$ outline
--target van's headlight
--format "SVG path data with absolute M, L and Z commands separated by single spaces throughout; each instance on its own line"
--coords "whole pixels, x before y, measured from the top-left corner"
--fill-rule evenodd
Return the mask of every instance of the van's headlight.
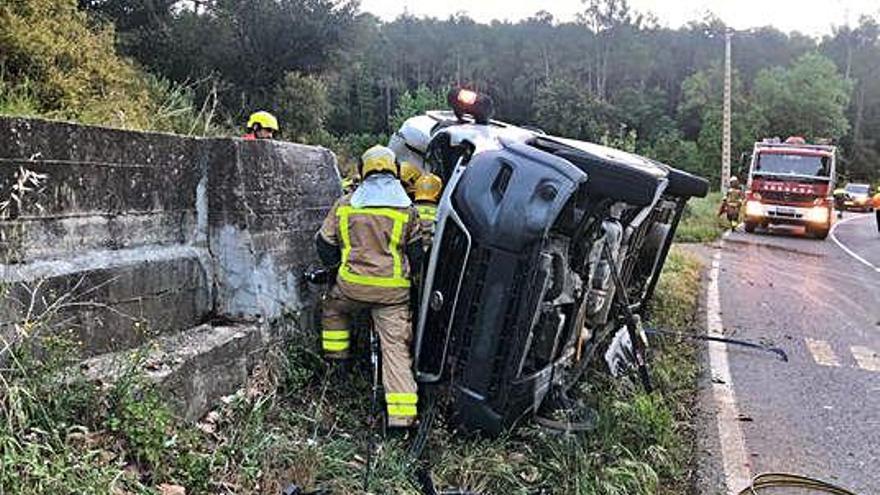
M 755 217 L 759 217 L 764 216 L 764 208 L 760 201 L 750 200 L 746 204 L 746 216 Z
M 826 223 L 828 219 L 829 215 L 829 211 L 828 207 L 822 206 L 815 206 L 810 208 L 807 212 L 806 217 L 806 221 L 814 223 Z

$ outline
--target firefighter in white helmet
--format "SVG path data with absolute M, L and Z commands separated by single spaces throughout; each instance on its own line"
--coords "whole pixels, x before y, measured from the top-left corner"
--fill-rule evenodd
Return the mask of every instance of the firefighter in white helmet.
M 376 145 L 362 155 L 360 175 L 363 180 L 353 193 L 342 196 L 333 206 L 316 237 L 318 252 L 325 266 L 338 266 L 336 282 L 322 308 L 322 339 L 325 356 L 330 359 L 343 359 L 349 357 L 352 315 L 363 310 L 370 311 L 374 329 L 379 335 L 383 360 L 382 373 L 389 427 L 408 427 L 414 424 L 417 414 L 417 390 L 413 375 L 410 345 L 412 333 L 409 301 L 413 275 L 419 270 L 423 253 L 418 213 L 400 183 L 394 154 L 389 148 Z

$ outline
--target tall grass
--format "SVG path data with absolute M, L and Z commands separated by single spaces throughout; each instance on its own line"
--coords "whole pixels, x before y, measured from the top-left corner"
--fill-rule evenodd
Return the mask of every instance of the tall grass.
M 288 482 L 310 489 L 323 487 L 335 493 L 362 493 L 368 434 L 369 387 L 366 363 L 358 363 L 348 372 L 327 365 L 320 357 L 315 336 L 299 335 L 268 365 L 258 368 L 246 388 L 228 399 L 196 426 L 177 420 L 152 386 L 141 378 L 139 356 L 134 353 L 129 371 L 108 391 L 86 382 L 73 365 L 70 344 L 50 338 L 40 345 L 51 351 L 37 359 L 21 347 L 2 366 L 0 389 L 0 494 L 79 493 L 154 493 L 162 483 L 184 486 L 188 493 L 279 493 Z M 499 439 L 468 437 L 439 420 L 423 456 L 439 486 L 467 488 L 484 494 L 667 495 L 687 493 L 691 448 L 690 415 L 696 372 L 692 346 L 669 339 L 656 341 L 651 368 L 657 391 L 647 395 L 633 378 L 612 379 L 598 366 L 589 372 L 576 393 L 598 412 L 597 429 L 585 435 L 552 435 L 528 423 Z M 697 301 L 700 266 L 683 252 L 673 250 L 659 286 L 654 323 L 668 328 L 688 325 Z M 420 494 L 405 439 L 387 439 L 377 454 L 368 493 Z
M 722 197 L 720 192 L 711 192 L 704 198 L 695 198 L 690 200 L 687 205 L 681 222 L 676 232 L 676 242 L 708 242 L 718 239 L 729 225 L 718 215 L 718 211 Z
M 4 80 L 2 70 L 0 70 L 0 115 L 21 116 L 31 117 L 40 115 L 39 104 L 37 96 L 29 80 L 25 80 L 18 83 Z

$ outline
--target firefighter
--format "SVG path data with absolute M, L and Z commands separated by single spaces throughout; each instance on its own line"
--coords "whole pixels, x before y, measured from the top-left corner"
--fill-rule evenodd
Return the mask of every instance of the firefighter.
M 877 191 L 873 198 L 873 206 L 875 213 L 878 231 L 880 233 L 880 187 L 878 187 Z
M 355 174 L 349 175 L 341 179 L 341 188 L 344 194 L 348 194 L 353 192 L 356 188 L 360 182 L 360 178 Z
M 740 211 L 743 203 L 743 192 L 740 188 L 739 179 L 734 176 L 730 178 L 728 191 L 720 206 L 718 216 L 725 215 L 730 224 L 732 229 L 736 228 L 739 222 Z
M 247 124 L 247 133 L 242 137 L 247 140 L 266 139 L 273 139 L 275 133 L 279 132 L 278 122 L 275 116 L 268 112 L 264 111 L 257 111 L 249 116 Z
M 423 175 L 416 181 L 414 194 L 415 204 L 418 211 L 420 220 L 423 244 L 426 252 L 430 249 L 433 239 L 437 210 L 437 205 L 439 201 L 443 186 L 441 178 L 434 174 L 429 173 Z
M 408 196 L 412 199 L 414 198 L 415 188 L 416 181 L 424 174 L 421 168 L 409 161 L 404 161 L 400 163 L 400 180 Z
M 843 212 L 845 208 L 845 201 L 847 194 L 845 188 L 836 188 L 833 192 L 834 206 L 837 211 L 837 219 L 843 218 Z
M 342 196 L 333 206 L 316 237 L 317 250 L 322 261 L 326 266 L 338 266 L 336 281 L 323 305 L 322 326 L 322 339 L 325 356 L 330 359 L 346 359 L 349 355 L 352 315 L 362 310 L 370 310 L 374 329 L 379 335 L 383 360 L 382 373 L 389 427 L 407 428 L 414 424 L 417 412 L 417 391 L 411 368 L 412 362 L 410 347 L 411 332 L 409 301 L 413 267 L 419 267 L 423 254 L 418 213 L 398 180 L 398 170 L 393 153 L 388 147 L 376 145 L 362 155 L 360 174 L 363 180 L 353 193 Z

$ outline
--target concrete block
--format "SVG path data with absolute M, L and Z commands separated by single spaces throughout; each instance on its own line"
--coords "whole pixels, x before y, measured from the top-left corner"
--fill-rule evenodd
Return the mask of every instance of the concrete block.
M 0 329 L 5 337 L 12 338 L 14 324 L 22 322 L 26 315 L 50 315 L 42 323 L 53 331 L 72 332 L 81 344 L 82 352 L 86 356 L 123 349 L 142 343 L 154 335 L 190 327 L 205 320 L 213 307 L 210 258 L 205 249 L 181 246 L 153 247 L 117 251 L 98 251 L 61 260 L 47 260 L 21 265 L 0 265 L 0 283 L 4 284 L 6 292 L 0 303 Z
M 186 420 L 194 421 L 201 417 L 223 397 L 234 392 L 246 384 L 249 373 L 265 351 L 270 342 L 268 327 L 258 325 L 212 326 L 207 324 L 156 339 L 138 350 L 107 354 L 83 361 L 80 366 L 88 378 L 106 383 L 113 383 L 136 363 L 139 371 L 163 390 L 175 412 Z M 141 361 L 132 357 L 139 354 Z

